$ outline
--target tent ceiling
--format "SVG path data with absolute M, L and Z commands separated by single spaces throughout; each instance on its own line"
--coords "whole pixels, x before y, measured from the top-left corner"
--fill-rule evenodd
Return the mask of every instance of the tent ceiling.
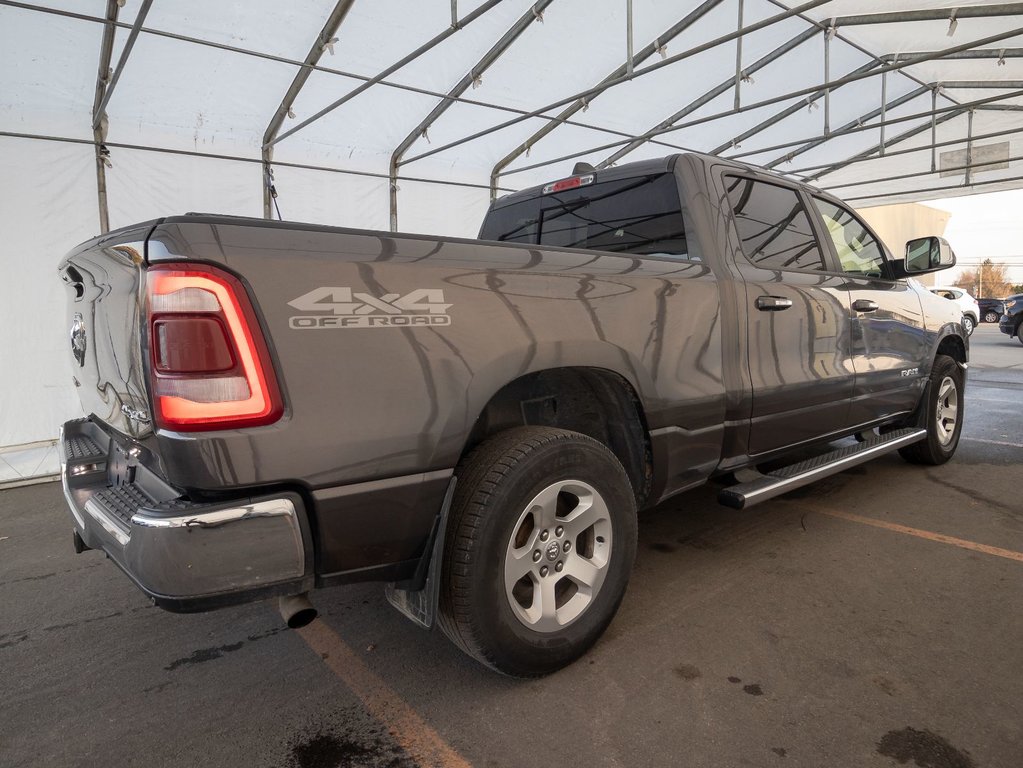
M 283 4 L 274 0 L 120 0 L 0 0 L 0 136 L 79 142 L 139 170 L 155 164 L 138 156 L 150 152 L 244 165 L 270 213 L 263 168 L 271 169 L 279 201 L 313 201 L 309 189 L 325 190 L 336 182 L 309 175 L 338 173 L 375 202 L 355 205 L 376 224 L 426 228 L 403 194 L 433 182 L 470 191 L 477 198 L 567 175 L 577 159 L 604 166 L 690 149 L 743 159 L 829 188 L 861 205 L 1023 186 L 1018 138 L 1023 126 L 1023 3 L 992 4 L 968 0 L 686 0 L 670 3 L 647 0 L 313 0 Z M 105 193 L 107 165 L 98 159 L 99 193 Z

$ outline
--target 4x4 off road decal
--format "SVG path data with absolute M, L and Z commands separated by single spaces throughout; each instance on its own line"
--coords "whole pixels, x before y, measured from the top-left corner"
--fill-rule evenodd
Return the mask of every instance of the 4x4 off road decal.
M 408 327 L 451 325 L 451 319 L 447 312 L 452 305 L 444 302 L 443 290 L 439 289 L 416 289 L 405 295 L 390 293 L 379 296 L 353 291 L 347 287 L 319 287 L 289 302 L 290 306 L 305 312 L 328 313 L 330 314 L 298 315 L 289 318 L 289 326 L 294 329 Z

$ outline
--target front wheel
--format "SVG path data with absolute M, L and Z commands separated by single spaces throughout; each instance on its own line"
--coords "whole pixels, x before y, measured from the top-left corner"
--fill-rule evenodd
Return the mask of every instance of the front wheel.
M 493 669 L 516 677 L 535 677 L 555 671 L 582 656 L 607 628 L 622 600 L 635 556 L 637 532 L 635 500 L 629 480 L 619 460 L 602 444 L 580 433 L 545 427 L 520 427 L 498 434 L 475 449 L 457 469 L 458 480 L 449 518 L 441 585 L 439 624 L 446 635 L 464 652 Z
M 1023 345 L 1023 323 L 1019 323 L 1021 324 L 1017 326 L 1016 335 L 1017 340 Z
M 910 463 L 936 465 L 944 464 L 954 455 L 961 435 L 964 413 L 964 392 L 965 378 L 963 370 L 953 358 L 945 355 L 937 355 L 932 369 L 928 387 L 921 406 L 924 410 L 927 434 L 924 440 L 899 449 L 900 454 Z
M 972 317 L 965 314 L 962 319 L 962 324 L 964 331 L 968 337 L 971 336 L 975 328 L 975 323 Z

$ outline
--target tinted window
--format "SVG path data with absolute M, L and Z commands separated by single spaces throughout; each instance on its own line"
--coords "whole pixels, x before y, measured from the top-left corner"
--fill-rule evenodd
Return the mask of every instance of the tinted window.
M 746 258 L 756 265 L 771 269 L 797 269 L 824 270 L 823 257 L 808 216 L 799 196 L 794 190 L 764 182 L 732 177 L 727 180 L 728 195 L 734 212 L 737 229 Z
M 527 200 L 497 209 L 488 214 L 480 236 L 484 239 L 651 255 L 687 257 L 687 244 L 676 179 L 669 173 L 592 184 Z
M 885 261 L 882 249 L 860 220 L 850 211 L 825 200 L 814 198 L 814 202 L 821 215 L 833 242 L 844 272 L 864 275 L 881 276 L 885 274 Z

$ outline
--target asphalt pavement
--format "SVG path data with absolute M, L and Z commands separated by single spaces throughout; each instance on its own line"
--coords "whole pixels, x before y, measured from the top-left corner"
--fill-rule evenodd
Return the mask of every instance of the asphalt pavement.
M 940 468 L 920 468 L 889 455 L 744 512 L 717 506 L 714 486 L 685 494 L 641 516 L 639 559 L 622 608 L 608 632 L 586 658 L 549 678 L 524 682 L 496 676 L 463 656 L 438 633 L 420 631 L 388 606 L 379 585 L 347 586 L 315 593 L 322 619 L 300 632 L 284 629 L 273 604 L 257 604 L 200 615 L 174 615 L 153 607 L 101 553 L 73 554 L 69 520 L 58 483 L 0 491 L 0 766 L 67 766 L 361 766 L 470 765 L 482 768 L 576 766 L 921 766 L 925 768 L 1017 768 L 1023 759 L 1023 346 L 983 324 L 973 336 L 964 437 L 954 461 Z

